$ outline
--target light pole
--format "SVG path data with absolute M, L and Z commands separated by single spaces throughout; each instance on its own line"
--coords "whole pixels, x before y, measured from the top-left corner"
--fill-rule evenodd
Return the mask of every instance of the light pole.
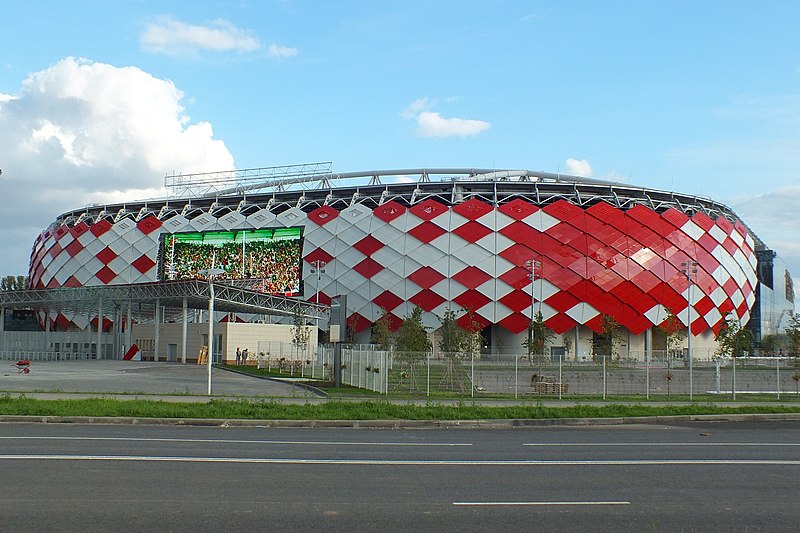
M 533 361 L 533 355 L 535 336 L 534 327 L 535 329 L 535 322 L 537 318 L 535 312 L 535 304 L 536 300 L 535 295 L 535 288 L 536 272 L 541 266 L 541 262 L 536 260 L 527 260 L 524 265 L 530 272 L 528 276 L 531 280 L 531 324 L 530 337 L 529 341 L 530 345 L 529 362 L 532 367 Z M 541 309 L 541 301 L 540 303 L 540 311 Z
M 215 296 L 213 278 L 225 272 L 220 268 L 212 268 L 199 271 L 199 274 L 207 278 L 209 289 L 209 308 L 208 350 L 207 358 L 208 382 L 208 396 L 212 396 L 212 364 L 214 341 L 214 304 Z
M 311 262 L 311 273 L 316 274 L 317 283 L 316 281 L 315 303 L 319 305 L 319 296 L 321 280 L 321 275 L 325 272 L 324 268 L 327 263 L 321 260 L 315 260 Z
M 692 301 L 692 288 L 694 281 L 694 276 L 696 276 L 698 263 L 695 261 L 685 261 L 681 263 L 683 273 L 686 277 L 688 286 L 687 287 L 687 346 L 689 370 L 689 396 L 691 401 L 693 397 L 693 388 L 692 353 L 691 344 L 692 334 L 691 327 L 692 321 L 691 317 Z

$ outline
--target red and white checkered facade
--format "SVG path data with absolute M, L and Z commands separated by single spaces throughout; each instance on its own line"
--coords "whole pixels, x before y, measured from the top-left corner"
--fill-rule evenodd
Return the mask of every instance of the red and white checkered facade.
M 396 325 L 416 306 L 423 308 L 425 325 L 435 328 L 447 308 L 472 310 L 472 320 L 486 326 L 494 323 L 517 335 L 528 328 L 534 299 L 550 329 L 562 334 L 581 323 L 597 331 L 605 313 L 636 335 L 662 322 L 670 309 L 685 325 L 690 315 L 694 335 L 719 327 L 729 312 L 746 322 L 755 299 L 756 273 L 755 241 L 742 224 L 722 217 L 714 220 L 699 212 L 691 217 L 673 208 L 660 213 L 640 204 L 625 211 L 603 202 L 584 208 L 562 200 L 540 207 L 520 198 L 495 206 L 475 198 L 450 206 L 429 198 L 410 207 L 392 200 L 374 208 L 356 203 L 340 210 L 326 205 L 307 212 L 295 206 L 276 215 L 265 208 L 246 215 L 233 210 L 217 218 L 208 213 L 189 219 L 174 213 L 163 221 L 151 214 L 137 221 L 131 218 L 50 228 L 37 238 L 31 255 L 30 280 L 33 288 L 47 288 L 156 282 L 159 238 L 162 233 L 304 226 L 303 267 L 304 299 L 328 303 L 332 295 L 347 294 L 351 327 L 364 332 L 387 309 Z M 690 314 L 687 307 L 687 280 L 681 269 L 684 261 L 698 262 Z M 316 259 L 326 263 L 319 287 L 310 265 Z M 530 279 L 529 261 L 539 262 L 534 283 Z M 464 327 L 470 319 L 461 315 Z

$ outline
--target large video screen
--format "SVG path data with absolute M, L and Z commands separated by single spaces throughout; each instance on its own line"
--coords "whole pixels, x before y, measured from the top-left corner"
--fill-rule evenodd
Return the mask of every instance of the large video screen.
M 163 237 L 161 280 L 206 279 L 200 272 L 212 268 L 220 268 L 225 272 L 219 275 L 218 279 L 247 280 L 256 280 L 252 287 L 263 292 L 282 294 L 297 294 L 300 289 L 300 262 L 302 242 L 301 228 L 275 228 L 271 229 L 179 233 L 167 235 Z

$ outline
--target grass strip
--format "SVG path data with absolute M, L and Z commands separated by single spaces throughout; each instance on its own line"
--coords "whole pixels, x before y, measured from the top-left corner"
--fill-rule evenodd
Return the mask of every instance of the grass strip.
M 7 396 L 0 397 L 0 415 L 109 417 L 233 419 L 294 420 L 374 420 L 385 419 L 402 420 L 540 419 L 565 418 L 603 418 L 711 414 L 799 413 L 799 406 L 770 405 L 717 406 L 712 404 L 663 406 L 609 404 L 600 406 L 588 405 L 577 405 L 558 407 L 530 404 L 510 406 L 485 406 L 473 404 L 446 405 L 431 403 L 423 405 L 389 403 L 381 401 L 365 401 L 361 402 L 333 401 L 316 404 L 284 404 L 277 400 L 260 401 L 244 400 L 213 400 L 209 402 L 188 403 L 142 400 L 121 400 L 102 398 L 55 400 L 45 400 Z

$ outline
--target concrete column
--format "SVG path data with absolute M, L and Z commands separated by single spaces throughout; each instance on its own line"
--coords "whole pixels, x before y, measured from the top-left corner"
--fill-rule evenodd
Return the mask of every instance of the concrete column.
M 50 310 L 51 309 L 47 308 L 45 314 L 45 332 L 44 345 L 43 352 L 49 352 L 50 340 Z
M 98 360 L 102 358 L 102 332 L 103 312 L 102 297 L 98 297 L 98 311 L 97 322 L 96 357 Z
M 181 362 L 185 364 L 187 356 L 188 323 L 188 297 L 184 295 L 182 305 L 182 339 L 181 358 Z
M 0 305 L 0 352 L 4 351 L 5 347 L 5 332 L 4 328 L 5 314 L 5 307 L 2 305 Z
M 125 327 L 125 350 L 126 352 L 131 348 L 132 344 L 132 301 L 128 300 L 127 313 Z
M 160 299 L 156 299 L 155 304 L 154 321 L 155 333 L 154 337 L 155 341 L 154 350 L 154 361 L 159 361 L 160 347 L 160 337 L 161 315 L 161 310 Z

